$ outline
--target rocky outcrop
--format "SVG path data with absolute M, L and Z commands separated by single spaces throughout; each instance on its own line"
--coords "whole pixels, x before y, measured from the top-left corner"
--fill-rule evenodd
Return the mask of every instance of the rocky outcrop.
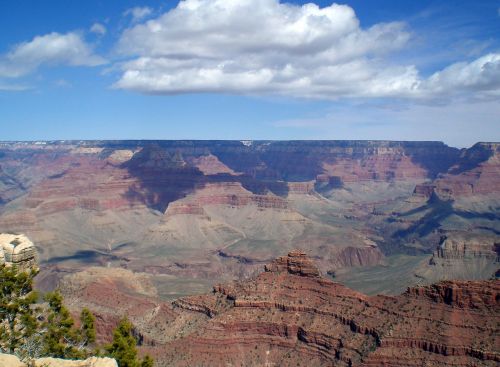
M 462 279 L 467 280 L 488 279 L 493 276 L 500 266 L 500 241 L 497 236 L 491 235 L 470 233 L 459 231 L 451 231 L 442 236 L 428 263 L 424 263 L 417 269 L 416 274 L 419 277 L 425 279 L 429 282 L 433 282 L 442 279 Z
M 329 176 L 339 178 L 342 182 L 347 183 L 366 181 L 385 181 L 415 179 L 424 179 L 429 177 L 429 173 L 423 167 L 412 161 L 411 157 L 406 156 L 402 149 L 378 149 L 370 156 L 364 157 L 360 160 L 344 159 L 338 159 L 333 163 L 323 163 L 324 170 Z
M 35 267 L 36 267 L 36 250 L 34 244 L 25 235 L 19 234 L 0 233 L 0 265 L 4 264 L 9 267 L 12 267 L 19 271 L 26 271 Z
M 492 195 L 500 193 L 500 143 L 478 143 L 471 148 L 463 151 L 457 164 L 453 165 L 447 172 L 431 183 L 419 185 L 415 188 L 415 195 L 430 198 L 434 192 L 439 198 L 446 200 L 480 195 Z
M 318 269 L 314 264 L 312 260 L 307 256 L 305 252 L 298 250 L 294 250 L 288 254 L 288 256 L 281 257 L 275 260 L 270 264 L 265 266 L 265 270 L 269 272 L 286 272 L 297 275 L 309 277 L 317 277 L 321 274 Z
M 487 311 L 489 309 L 493 309 L 499 305 L 500 287 L 500 281 L 494 281 L 474 282 L 472 281 L 445 281 L 428 286 L 409 288 L 405 294 L 420 300 L 428 299 L 433 302 L 446 304 L 456 308 Z
M 454 259 L 477 258 L 481 258 L 490 259 L 494 261 L 500 261 L 500 241 L 498 238 L 491 236 L 482 236 L 470 234 L 461 234 L 455 233 L 443 236 L 433 255 L 434 259 Z
M 53 358 L 41 358 L 31 361 L 30 362 L 29 366 L 38 367 L 118 367 L 116 360 L 109 358 L 103 358 L 91 357 L 85 360 L 69 360 Z M 7 354 L 0 354 L 0 367 L 28 367 L 28 365 L 20 361 L 16 356 Z
M 312 261 L 301 251 L 297 250 L 266 265 L 266 271 L 252 279 L 214 287 L 214 293 L 175 301 L 176 318 L 184 319 L 191 314 L 202 314 L 205 318 L 199 319 L 195 327 L 180 333 L 162 346 L 146 348 L 148 352 L 154 354 L 160 366 L 219 365 L 233 364 L 242 365 L 320 366 L 421 366 L 428 362 L 434 366 L 470 365 L 479 366 L 496 366 L 500 361 L 497 347 L 500 342 L 498 324 L 500 300 L 500 281 L 464 282 L 443 282 L 432 286 L 412 288 L 400 296 L 366 296 L 320 276 Z

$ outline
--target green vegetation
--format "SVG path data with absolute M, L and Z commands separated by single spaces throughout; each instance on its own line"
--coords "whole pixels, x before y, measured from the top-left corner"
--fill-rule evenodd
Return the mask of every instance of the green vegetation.
M 83 336 L 89 344 L 95 343 L 96 339 L 96 333 L 94 325 L 95 323 L 95 318 L 93 314 L 87 308 L 83 308 L 80 315 L 81 325 L 82 323 L 81 329 L 83 333 Z
M 33 288 L 33 281 L 38 271 L 19 272 L 13 268 L 2 265 L 0 269 L 0 352 L 15 354 L 22 360 L 27 361 L 42 357 L 51 357 L 71 359 L 83 359 L 93 355 L 100 355 L 99 348 L 96 344 L 95 316 L 86 308 L 81 311 L 79 327 L 77 327 L 69 311 L 64 305 L 62 296 L 59 291 L 47 293 L 44 297 L 44 303 L 37 303 L 39 296 Z M 113 333 L 113 342 L 105 348 L 107 352 L 103 355 L 117 359 L 119 367 L 152 367 L 154 363 L 152 358 L 148 356 L 141 360 L 137 358 L 136 340 L 133 335 L 133 326 L 127 319 L 123 319 Z
M 77 359 L 86 357 L 89 353 L 86 348 L 88 341 L 83 336 L 81 330 L 74 328 L 74 322 L 68 310 L 63 304 L 63 300 L 62 295 L 58 292 L 51 292 L 44 297 L 49 306 L 49 310 L 47 320 L 43 326 L 45 331 L 43 339 L 44 343 L 44 355 L 48 355 L 59 358 L 66 358 Z M 86 326 L 94 328 L 93 324 Z
M 37 272 L 35 271 L 18 273 L 15 269 L 1 265 L 0 270 L 0 350 L 12 353 L 22 346 L 25 341 L 34 337 L 37 332 L 37 321 L 35 315 L 35 311 L 33 307 L 37 301 L 38 295 L 33 289 L 33 279 Z
M 153 361 L 151 357 L 147 355 L 141 362 L 137 357 L 136 341 L 132 334 L 133 326 L 127 318 L 123 318 L 118 325 L 113 334 L 113 342 L 105 348 L 111 357 L 115 358 L 120 367 L 153 367 Z

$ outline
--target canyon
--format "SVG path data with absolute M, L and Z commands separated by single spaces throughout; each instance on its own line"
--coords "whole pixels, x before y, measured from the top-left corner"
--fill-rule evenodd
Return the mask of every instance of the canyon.
M 141 352 L 153 355 L 158 366 L 266 365 L 295 366 L 494 366 L 500 362 L 499 350 L 500 204 L 500 143 L 480 143 L 462 150 L 437 142 L 352 141 L 53 141 L 49 142 L 0 142 L 0 232 L 7 242 L 3 249 L 6 262 L 14 238 L 23 238 L 36 253 L 40 271 L 35 284 L 41 292 L 59 288 L 75 317 L 85 306 L 95 313 L 98 343 L 107 343 L 121 316 L 127 315 L 134 325 Z M 35 260 L 31 255 L 22 260 L 29 265 Z
M 335 275 L 351 287 L 361 284 L 358 273 L 375 282 L 378 270 L 388 268 L 388 275 L 376 293 L 399 293 L 410 285 L 427 284 L 444 279 L 489 279 L 498 271 L 500 220 L 499 143 L 479 143 L 468 149 L 457 149 L 438 142 L 343 141 L 49 141 L 45 142 L 0 142 L 0 232 L 25 233 L 36 244 L 41 268 L 39 286 L 46 290 L 55 288 L 64 277 L 91 267 L 112 267 L 150 276 L 161 297 L 169 299 L 209 289 L 214 282 L 250 277 L 272 259 L 297 247 L 306 248 L 324 274 Z M 464 251 L 441 251 L 443 238 L 460 238 Z M 405 272 L 405 281 L 397 286 L 389 280 L 392 267 Z M 370 293 L 371 288 L 356 289 Z
M 496 366 L 500 361 L 499 347 L 500 343 L 500 280 L 466 281 L 442 281 L 433 285 L 410 287 L 400 295 L 390 296 L 384 295 L 368 296 L 324 277 L 314 261 L 302 250 L 292 250 L 285 256 L 279 257 L 263 267 L 259 273 L 248 279 L 215 285 L 210 293 L 183 297 L 171 302 L 161 301 L 145 275 L 138 276 L 124 270 L 113 275 L 111 269 L 102 270 L 99 276 L 71 276 L 71 281 L 62 288 L 68 302 L 75 310 L 82 306 L 91 308 L 97 316 L 98 334 L 103 341 L 109 339 L 116 313 L 124 311 L 134 321 L 141 352 L 153 355 L 158 366 L 210 366 L 221 365 L 244 366 L 469 366 Z

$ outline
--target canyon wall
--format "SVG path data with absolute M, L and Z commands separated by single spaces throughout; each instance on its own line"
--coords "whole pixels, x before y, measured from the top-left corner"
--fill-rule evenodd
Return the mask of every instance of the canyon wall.
M 498 143 L 479 143 L 469 149 L 456 149 L 439 142 L 351 141 L 50 141 L 46 142 L 0 142 L 0 231 L 26 233 L 37 245 L 43 272 L 51 273 L 56 266 L 63 276 L 66 268 L 83 269 L 91 265 L 125 268 L 135 271 L 199 280 L 200 284 L 207 280 L 230 279 L 251 276 L 257 268 L 280 254 L 298 247 L 307 247 L 324 274 L 343 268 L 370 267 L 384 264 L 386 257 L 401 253 L 410 255 L 431 254 L 441 236 L 458 229 L 481 235 L 499 236 Z M 436 279 L 447 278 L 444 269 Z

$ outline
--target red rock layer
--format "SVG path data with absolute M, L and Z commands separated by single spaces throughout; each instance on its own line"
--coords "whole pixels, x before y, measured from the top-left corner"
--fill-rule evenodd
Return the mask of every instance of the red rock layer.
M 190 159 L 190 163 L 197 168 L 206 175 L 226 174 L 230 174 L 232 175 L 236 174 L 234 171 L 222 163 L 216 156 L 210 154 Z
M 294 250 L 287 255 L 289 256 L 280 257 L 272 262 L 271 264 L 265 266 L 265 270 L 269 272 L 287 272 L 293 274 L 309 277 L 317 277 L 320 275 L 319 271 L 313 263 L 313 261 L 307 257 L 305 252 L 298 250 Z
M 251 280 L 216 286 L 212 294 L 185 298 L 174 303 L 174 311 L 183 319 L 187 315 L 202 314 L 205 318 L 187 332 L 176 335 L 167 343 L 146 349 L 155 355 L 160 366 L 217 366 L 222 365 L 245 366 L 277 365 L 286 366 L 497 366 L 500 361 L 500 328 L 500 281 L 466 282 L 444 282 L 432 286 L 409 289 L 405 294 L 395 297 L 381 296 L 369 297 L 321 277 L 311 261 L 301 251 L 294 251 L 287 256 L 279 258 L 266 267 L 266 272 Z
M 249 191 L 243 188 L 242 184 L 235 182 L 224 182 L 222 183 L 213 183 L 207 184 L 202 188 L 198 189 L 195 194 L 183 200 L 171 203 L 165 214 L 170 215 L 174 213 L 195 214 L 200 214 L 200 208 L 210 205 L 220 205 L 238 207 L 249 205 L 255 205 L 260 208 L 270 208 L 283 210 L 289 208 L 289 201 L 277 195 L 261 195 L 253 194 Z
M 129 174 L 127 170 L 113 166 L 106 161 L 88 157 L 73 157 L 73 166 L 63 173 L 54 177 L 49 177 L 33 188 L 26 201 L 26 205 L 31 209 L 36 209 L 38 215 L 47 215 L 62 211 L 78 208 L 93 210 L 104 210 L 108 209 L 115 210 L 126 209 L 143 204 L 135 198 L 127 195 L 131 187 L 140 185 L 136 179 Z
M 430 197 L 434 192 L 441 198 L 446 199 L 467 196 L 496 194 L 500 192 L 500 144 L 496 143 L 478 143 L 473 148 L 465 151 L 461 160 L 458 164 L 450 168 L 449 172 L 438 179 L 431 183 L 419 185 L 415 188 L 415 194 L 421 196 Z
M 324 171 L 330 176 L 339 177 L 344 183 L 375 180 L 376 181 L 384 181 L 414 179 L 426 179 L 430 174 L 421 166 L 413 161 L 411 157 L 406 155 L 403 149 L 399 148 L 382 148 L 375 149 L 365 156 L 359 159 L 355 159 L 341 158 L 332 163 L 323 163 Z

